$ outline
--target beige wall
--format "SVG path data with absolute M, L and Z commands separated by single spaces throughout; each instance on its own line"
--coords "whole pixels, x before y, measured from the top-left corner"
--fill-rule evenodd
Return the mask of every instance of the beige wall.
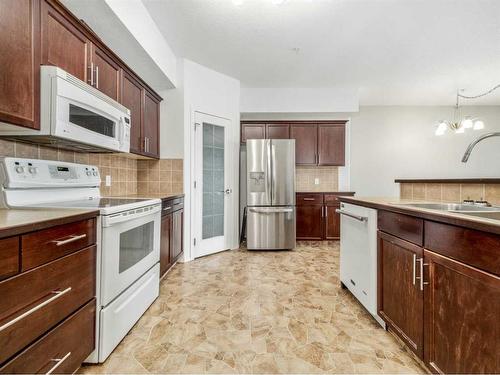
M 338 191 L 338 167 L 327 167 L 305 166 L 296 166 L 296 192 L 333 192 Z M 314 182 L 317 177 L 320 183 L 316 186 Z
M 457 203 L 466 199 L 479 200 L 485 200 L 494 205 L 500 205 L 500 184 L 448 184 L 426 183 L 402 183 L 400 186 L 400 197 L 404 199 L 428 201 L 451 202 Z
M 13 156 L 23 158 L 54 160 L 95 165 L 99 168 L 102 180 L 101 189 L 101 194 L 105 196 L 122 196 L 139 194 L 143 195 L 154 194 L 163 194 L 182 193 L 183 187 L 182 159 L 146 160 L 138 160 L 131 158 L 131 154 L 105 154 L 81 153 L 4 140 L 0 138 L 0 157 Z M 111 176 L 111 187 L 104 186 L 105 175 Z M 162 165 L 161 178 L 160 177 L 160 164 Z

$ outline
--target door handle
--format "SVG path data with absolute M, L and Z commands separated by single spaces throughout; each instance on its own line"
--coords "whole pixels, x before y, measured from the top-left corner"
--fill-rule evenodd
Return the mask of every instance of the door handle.
M 350 213 L 346 211 L 344 211 L 340 209 L 336 209 L 335 212 L 340 214 L 346 216 L 350 217 L 362 222 L 367 222 L 368 220 L 368 218 Z
M 64 357 L 56 359 L 51 359 L 52 362 L 56 362 L 56 364 L 46 372 L 46 375 L 50 375 L 71 355 L 71 352 L 68 352 Z
M 94 73 L 94 66 L 93 62 L 91 62 L 90 67 L 90 78 L 88 83 L 92 86 L 94 86 L 94 79 L 93 81 Z
M 416 260 L 420 262 L 420 276 L 415 278 L 419 279 L 420 283 L 420 290 L 423 291 L 424 289 L 424 285 L 430 284 L 428 283 L 430 282 L 425 282 L 424 279 L 424 266 L 428 266 L 429 265 L 428 263 L 424 263 L 424 258 L 420 258 Z
M 74 235 L 70 236 L 70 238 L 63 240 L 55 240 L 51 242 L 53 242 L 57 245 L 55 246 L 61 246 L 87 237 L 87 234 L 82 234 L 80 235 Z
M 224 191 L 226 195 L 228 195 L 232 193 L 232 189 L 230 188 L 228 188 Z

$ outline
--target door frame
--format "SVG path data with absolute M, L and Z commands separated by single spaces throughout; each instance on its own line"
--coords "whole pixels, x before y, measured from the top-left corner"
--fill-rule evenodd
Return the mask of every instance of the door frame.
M 192 123 L 190 128 L 191 148 L 191 159 L 190 178 L 191 182 L 190 189 L 191 194 L 190 221 L 190 243 L 192 247 L 191 255 L 190 259 L 212 254 L 212 252 L 201 251 L 202 232 L 201 221 L 198 215 L 199 204 L 202 205 L 202 200 L 199 202 L 198 189 L 202 189 L 202 184 L 197 183 L 196 189 L 194 184 L 197 179 L 196 172 L 196 163 L 197 159 L 196 146 L 196 135 L 198 131 L 202 131 L 201 126 L 198 130 L 196 124 L 202 122 L 197 119 L 200 117 L 220 122 L 225 122 L 225 148 L 224 157 L 225 161 L 224 168 L 225 189 L 228 188 L 232 189 L 231 194 L 225 196 L 224 211 L 225 220 L 224 227 L 224 247 L 216 252 L 227 250 L 231 248 L 233 232 L 238 230 L 238 225 L 237 221 L 233 220 L 233 211 L 235 211 L 235 194 L 236 162 L 233 157 L 234 151 L 232 128 L 232 123 L 230 119 L 200 111 L 193 111 Z

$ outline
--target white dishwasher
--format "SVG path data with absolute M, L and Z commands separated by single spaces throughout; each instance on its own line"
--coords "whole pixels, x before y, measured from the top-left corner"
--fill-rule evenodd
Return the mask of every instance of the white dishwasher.
M 376 320 L 385 328 L 385 324 L 382 319 L 378 316 L 377 309 L 377 210 L 365 207 L 347 203 L 341 203 L 340 208 L 337 212 L 341 214 L 340 259 L 340 280 L 361 303 Z

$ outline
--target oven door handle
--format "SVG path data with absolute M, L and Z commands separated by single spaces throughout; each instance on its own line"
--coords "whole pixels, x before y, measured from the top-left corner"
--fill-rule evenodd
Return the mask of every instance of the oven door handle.
M 110 227 L 117 224 L 150 215 L 153 215 L 161 211 L 161 203 L 151 206 L 126 211 L 110 215 L 106 215 L 102 216 L 102 227 Z

